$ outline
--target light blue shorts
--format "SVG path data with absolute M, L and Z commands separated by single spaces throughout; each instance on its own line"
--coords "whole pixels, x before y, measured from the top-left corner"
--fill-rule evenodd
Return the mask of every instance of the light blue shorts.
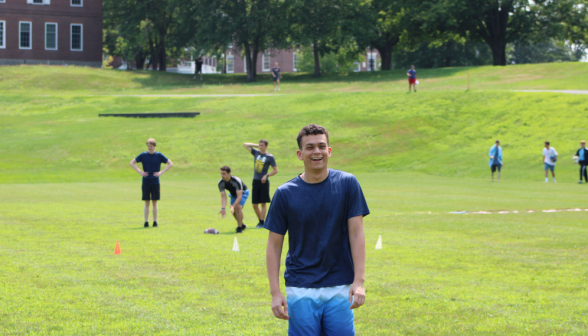
M 242 206 L 244 206 L 249 196 L 249 190 L 244 190 L 246 191 L 243 191 L 241 200 L 239 204 Z M 233 197 L 231 194 L 230 196 L 230 202 L 231 206 L 235 203 L 236 199 L 236 197 Z
M 554 172 L 555 166 L 556 165 L 551 165 L 547 163 L 544 163 L 544 169 L 547 170 L 551 170 L 551 172 Z
M 286 287 L 288 310 L 290 318 L 288 336 L 308 335 L 317 336 L 346 336 L 355 335 L 354 320 L 354 313 L 349 302 L 349 293 L 350 285 L 343 285 L 334 287 L 312 288 Z

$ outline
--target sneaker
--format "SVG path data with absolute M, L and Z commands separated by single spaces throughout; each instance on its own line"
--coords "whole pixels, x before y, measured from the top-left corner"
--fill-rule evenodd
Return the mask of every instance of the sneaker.
M 581 180 L 577 183 L 582 184 L 584 182 Z
M 156 221 L 153 222 L 153 227 L 158 227 L 158 225 Z
M 280 91 L 280 88 L 278 86 L 277 90 Z
M 240 227 L 237 227 L 236 229 L 236 233 L 242 233 L 243 231 L 244 230 Z
M 244 231 L 247 227 L 243 222 L 242 224 L 242 228 Z
M 258 223 L 256 227 L 257 229 L 264 228 L 264 225 L 262 223 Z
M 553 179 L 553 183 L 556 183 L 556 181 L 557 180 Z
M 145 222 L 144 225 L 145 228 L 148 228 L 149 227 L 149 223 L 147 222 Z

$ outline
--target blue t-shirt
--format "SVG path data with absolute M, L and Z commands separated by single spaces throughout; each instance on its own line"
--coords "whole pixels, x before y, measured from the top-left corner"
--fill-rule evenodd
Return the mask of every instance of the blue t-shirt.
M 286 270 L 284 275 L 286 286 L 291 287 L 318 288 L 353 284 L 354 268 L 351 251 L 347 219 L 358 216 L 365 216 L 370 213 L 361 188 L 356 178 L 351 174 L 329 168 L 329 176 L 322 182 L 315 184 L 306 183 L 299 176 L 280 186 L 275 192 L 264 227 L 280 235 L 285 235 L 288 231 L 289 249 L 286 259 Z
M 147 151 L 138 155 L 135 159 L 136 162 L 141 162 L 143 165 L 143 171 L 149 173 L 149 175 L 143 178 L 143 184 L 159 184 L 159 177 L 152 175 L 156 172 L 159 172 L 161 167 L 161 163 L 167 163 L 168 159 L 162 154 L 158 152 L 154 152 L 154 154 L 151 154 Z
M 408 78 L 412 78 L 412 79 L 416 78 L 416 70 L 414 70 L 410 69 L 409 71 L 408 69 L 408 74 L 411 76 Z

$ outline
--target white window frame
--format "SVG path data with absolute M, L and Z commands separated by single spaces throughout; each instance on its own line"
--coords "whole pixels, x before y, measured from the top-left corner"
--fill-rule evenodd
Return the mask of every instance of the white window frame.
M 0 0 L 0 3 L 5 3 L 5 0 Z
M 2 35 L 2 44 L 0 44 L 0 49 L 5 49 L 6 47 L 6 21 L 4 20 L 0 20 L 0 22 L 2 25 L 2 31 L 0 32 Z M 3 0 L 0 0 L 1 1 Z
M 19 21 L 19 49 L 24 50 L 32 50 L 32 21 Z M 21 31 L 21 24 L 23 23 L 28 23 L 29 25 L 29 47 L 22 47 L 21 42 L 21 36 L 22 38 Z
M 227 73 L 234 73 L 234 56 L 232 55 L 227 55 L 227 59 L 226 70 Z M 232 69 L 229 69 L 229 65 L 233 66 L 232 67 Z
M 52 0 L 41 0 L 41 2 L 39 3 L 35 3 L 34 0 L 27 0 L 27 4 L 40 5 L 50 5 L 50 1 Z M 0 0 L 0 2 L 5 2 L 5 0 Z
M 76 23 L 72 23 L 71 25 L 70 23 L 70 51 L 83 51 L 83 24 Z M 80 49 L 73 49 L 73 26 L 79 26 L 81 27 L 80 32 Z
M 298 71 L 297 66 L 297 62 L 298 62 L 296 58 L 296 52 L 293 52 L 293 71 L 296 72 Z
M 77 4 L 73 4 L 73 0 L 70 0 L 70 6 L 73 7 L 83 7 L 83 0 L 80 0 L 80 4 L 79 5 Z
M 377 71 L 378 66 L 377 61 L 377 53 L 373 52 L 368 52 L 367 55 L 367 71 L 372 71 L 372 69 L 370 67 L 370 60 L 373 59 L 374 68 L 373 71 Z
M 358 61 L 354 62 L 355 69 L 354 67 L 353 73 L 354 72 L 360 72 L 361 70 L 361 63 Z
M 270 53 L 264 52 L 262 55 L 262 72 L 269 72 L 271 69 L 271 58 L 269 54 Z M 268 62 L 268 66 L 266 69 L 265 66 L 266 58 Z
M 246 73 L 247 71 L 247 56 L 245 53 L 243 60 L 244 67 L 244 71 L 242 72 Z
M 58 50 L 58 23 L 56 22 L 46 22 L 45 25 L 45 50 Z M 48 48 L 47 45 L 47 26 L 49 25 L 55 25 L 55 48 Z

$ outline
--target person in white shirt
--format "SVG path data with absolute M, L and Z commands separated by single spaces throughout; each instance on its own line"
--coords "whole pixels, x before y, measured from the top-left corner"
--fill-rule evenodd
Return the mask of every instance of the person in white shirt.
M 554 148 L 550 147 L 550 143 L 549 141 L 545 141 L 545 147 L 543 150 L 543 158 L 545 173 L 545 181 L 547 184 L 548 180 L 548 171 L 551 170 L 553 180 L 554 184 L 556 182 L 554 170 L 555 168 L 555 163 L 557 160 L 558 153 L 557 152 Z

